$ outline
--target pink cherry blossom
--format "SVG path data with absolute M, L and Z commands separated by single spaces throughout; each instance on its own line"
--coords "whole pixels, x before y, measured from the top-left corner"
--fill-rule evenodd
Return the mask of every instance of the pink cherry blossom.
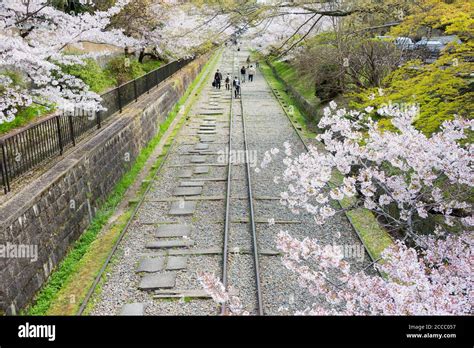
M 242 303 L 239 297 L 230 295 L 221 282 L 214 274 L 207 272 L 198 272 L 198 278 L 206 292 L 211 296 L 216 303 L 226 304 L 228 309 L 228 314 L 233 315 L 248 315 L 249 313 L 243 309 Z
M 397 131 L 380 130 L 377 124 L 365 113 L 337 109 L 336 102 L 331 102 L 318 124 L 325 131 L 316 138 L 324 143 L 324 151 L 310 145 L 308 152 L 302 153 L 295 157 L 286 157 L 282 160 L 286 168 L 280 179 L 288 185 L 284 196 L 285 204 L 295 211 L 304 210 L 314 214 L 314 206 L 326 204 L 329 199 L 340 201 L 347 197 L 352 198 L 357 196 L 354 206 L 362 205 L 366 208 L 385 218 L 388 224 L 393 224 L 412 237 L 417 233 L 417 221 L 436 215 L 442 215 L 446 224 L 451 225 L 458 223 L 469 225 L 471 220 L 472 207 L 466 194 L 474 186 L 473 159 L 474 148 L 473 144 L 461 145 L 460 141 L 467 138 L 466 132 L 474 128 L 474 120 L 466 120 L 457 117 L 453 120 L 444 122 L 440 131 L 430 136 L 424 135 L 411 124 L 418 113 L 416 106 L 402 110 L 395 105 L 387 105 L 379 109 L 378 113 L 390 118 Z M 317 213 L 316 221 L 322 223 L 335 214 L 326 208 L 320 208 Z M 262 168 L 270 165 L 278 155 L 278 151 L 265 152 Z M 342 182 L 336 184 L 333 180 L 335 170 L 344 175 Z M 289 149 L 289 144 L 284 144 L 285 149 Z M 391 206 L 397 207 L 396 211 Z
M 306 239 L 300 241 L 290 236 L 288 232 L 280 231 L 277 240 L 277 246 L 284 254 L 283 264 L 298 275 L 300 285 L 308 289 L 312 295 L 324 298 L 324 303 L 316 302 L 309 308 L 301 310 L 297 314 L 317 315 L 466 315 L 471 313 L 474 300 L 473 282 L 471 274 L 474 266 L 473 250 L 474 252 L 473 235 L 466 232 L 458 236 L 451 235 L 445 239 L 430 237 L 423 238 L 426 248 L 419 252 L 399 241 L 382 253 L 382 260 L 376 266 L 384 276 L 370 275 L 365 271 L 351 272 L 349 263 L 344 260 L 339 249 L 323 247 L 314 239 Z M 305 265 L 309 260 L 314 269 Z
M 0 96 L 0 122 L 11 121 L 20 107 L 27 106 L 33 102 L 44 105 L 50 105 L 60 109 L 72 109 L 76 108 L 92 111 L 98 111 L 103 109 L 100 96 L 90 90 L 81 80 L 62 71 L 61 65 L 82 64 L 87 55 L 78 56 L 65 54 L 64 50 L 68 45 L 79 44 L 84 41 L 110 44 L 123 47 L 136 44 L 135 40 L 126 36 L 119 30 L 106 30 L 111 17 L 119 12 L 130 0 L 119 0 L 110 8 L 106 11 L 99 11 L 74 15 L 62 12 L 53 7 L 45 0 L 31 0 L 27 1 L 3 0 L 0 4 L 0 69 L 5 70 L 13 69 L 24 78 L 26 87 L 19 87 L 1 83 L 6 87 Z

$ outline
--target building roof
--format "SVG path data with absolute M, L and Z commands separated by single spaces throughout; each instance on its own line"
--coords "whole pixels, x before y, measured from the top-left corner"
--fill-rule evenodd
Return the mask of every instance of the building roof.
M 446 36 L 441 36 L 431 37 L 427 40 L 432 41 L 438 41 L 445 45 L 450 43 L 453 42 L 461 43 L 460 39 L 455 35 L 450 35 Z

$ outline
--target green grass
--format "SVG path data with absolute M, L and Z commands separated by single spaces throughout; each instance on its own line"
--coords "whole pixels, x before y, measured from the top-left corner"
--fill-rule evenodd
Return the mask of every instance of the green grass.
M 371 211 L 363 208 L 357 208 L 347 212 L 348 217 L 359 234 L 372 258 L 376 260 L 380 258 L 381 252 L 391 245 L 393 241 L 387 231 L 382 228 Z
M 24 126 L 33 121 L 38 117 L 46 114 L 52 111 L 48 108 L 40 105 L 33 104 L 25 108 L 18 112 L 15 118 L 12 122 L 7 122 L 0 124 L 0 135 L 7 133 L 17 128 Z
M 35 298 L 34 303 L 20 313 L 22 314 L 33 315 L 62 314 L 74 314 L 107 256 L 110 249 L 127 222 L 133 208 L 133 205 L 120 217 L 110 230 L 105 232 L 101 243 L 97 243 L 99 233 L 109 220 L 122 200 L 128 188 L 132 185 L 157 145 L 177 114 L 181 106 L 187 99 L 201 77 L 208 69 L 209 61 L 199 75 L 187 89 L 185 93 L 171 111 L 166 119 L 160 126 L 160 130 L 144 149 L 140 153 L 132 167 L 122 178 L 104 203 L 98 211 L 91 224 L 87 229 L 73 245 L 63 260 L 56 268 Z M 151 178 L 163 159 L 164 154 L 162 154 L 155 165 L 155 169 L 148 174 L 147 179 Z M 73 302 L 69 301 L 70 295 L 79 296 Z M 189 112 L 192 102 L 186 108 L 185 113 Z M 145 191 L 146 187 L 142 187 L 138 195 Z M 176 128 L 170 136 L 176 135 Z M 101 245 L 103 241 L 106 245 Z
M 319 99 L 315 95 L 314 90 L 314 86 L 310 83 L 308 83 L 307 79 L 301 77 L 301 76 L 293 66 L 283 61 L 275 61 L 271 62 L 280 78 L 281 78 L 298 91 L 306 100 L 315 105 L 319 104 Z
M 117 82 L 112 71 L 102 68 L 95 60 L 91 59 L 85 59 L 85 65 L 79 65 L 67 66 L 63 67 L 63 71 L 79 78 L 86 84 L 90 87 L 91 90 L 97 93 L 101 93 L 107 90 L 116 86 Z
M 287 105 L 286 110 L 292 117 L 293 121 L 302 127 L 302 132 L 305 136 L 309 137 L 313 137 L 316 135 L 314 131 L 314 127 L 307 118 L 304 114 L 298 107 L 296 101 L 285 91 L 285 87 L 282 81 L 274 74 L 269 65 L 265 62 L 260 62 L 260 70 L 264 76 L 271 88 L 278 91 L 282 102 Z
M 347 211 L 346 214 L 349 219 L 358 233 L 372 258 L 375 260 L 379 259 L 382 251 L 393 243 L 393 240 L 387 231 L 381 227 L 373 213 L 367 209 L 358 207 Z M 330 185 L 331 187 L 338 186 L 343 181 L 343 175 L 338 172 L 334 172 L 331 179 Z M 340 203 L 341 207 L 346 209 L 355 206 L 356 198 L 354 197 L 349 198 L 345 197 Z
M 141 69 L 146 73 L 147 73 L 158 68 L 163 65 L 163 63 L 162 61 L 154 60 L 148 60 L 141 63 L 141 65 Z M 140 64 L 140 63 L 136 62 L 139 64 Z

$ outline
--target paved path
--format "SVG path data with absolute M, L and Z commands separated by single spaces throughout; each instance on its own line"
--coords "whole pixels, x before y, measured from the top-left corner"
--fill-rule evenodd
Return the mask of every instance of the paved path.
M 226 151 L 229 139 L 230 93 L 223 88 L 219 91 L 211 87 L 212 76 L 209 76 L 204 88 L 190 112 L 190 118 L 178 133 L 166 162 L 122 242 L 94 307 L 92 314 L 179 315 L 218 315 L 220 309 L 203 291 L 197 279 L 197 271 L 209 271 L 221 276 L 227 178 Z M 239 103 L 233 103 L 234 120 L 232 127 L 233 150 L 237 151 L 237 159 L 232 166 L 228 269 L 228 284 L 232 293 L 240 296 L 246 310 L 253 314 L 257 313 L 254 264 L 253 260 L 246 171 L 244 156 L 242 117 L 245 117 L 250 162 L 254 163 L 262 161 L 264 152 L 274 147 L 283 148 L 283 142 L 288 141 L 300 152 L 304 149 L 290 123 L 263 77 L 258 72 L 255 81 L 242 84 L 242 109 Z M 299 287 L 295 276 L 284 268 L 275 247 L 275 235 L 281 228 L 298 237 L 315 237 L 324 242 L 333 243 L 336 230 L 344 236 L 337 243 L 360 244 L 346 219 L 341 217 L 322 227 L 316 226 L 309 214 L 293 215 L 275 199 L 285 187 L 273 183 L 273 177 L 281 174 L 283 168 L 281 164 L 258 173 L 251 172 L 260 266 L 264 313 L 270 315 L 287 314 L 310 305 L 315 299 L 305 290 Z M 224 73 L 235 71 L 244 63 L 249 53 L 245 51 L 237 52 L 227 48 L 218 66 Z M 267 224 L 269 217 L 277 221 L 272 227 Z M 357 269 L 366 263 L 358 263 Z

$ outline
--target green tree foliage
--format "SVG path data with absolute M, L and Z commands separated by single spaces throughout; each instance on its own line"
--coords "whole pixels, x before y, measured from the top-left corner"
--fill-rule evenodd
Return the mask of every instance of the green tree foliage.
M 385 77 L 395 69 L 400 62 L 401 54 L 392 43 L 356 35 L 346 36 L 324 33 L 313 38 L 300 51 L 296 58 L 295 64 L 302 75 L 314 84 L 315 95 L 324 102 L 330 101 L 342 93 L 374 87 L 379 87 Z
M 137 58 L 128 58 L 123 56 L 119 56 L 110 60 L 107 64 L 106 69 L 107 73 L 114 78 L 119 85 L 136 78 L 140 77 L 144 75 L 150 71 L 155 69 L 159 67 L 162 63 L 161 61 L 151 60 L 146 61 L 143 63 L 138 62 Z
M 468 118 L 473 116 L 472 100 L 474 99 L 472 79 L 467 77 L 466 70 L 473 65 L 465 62 L 454 64 L 448 54 L 433 64 L 425 65 L 418 61 L 409 62 L 386 78 L 381 96 L 378 89 L 369 89 L 362 92 L 350 95 L 352 99 L 351 106 L 358 108 L 369 106 L 379 107 L 390 104 L 405 108 L 414 104 L 419 107 L 420 112 L 415 122 L 416 127 L 428 135 L 438 130 L 443 121 L 453 119 L 456 114 Z M 390 120 L 380 120 L 381 125 L 390 126 Z M 372 101 L 370 96 L 375 97 Z
M 91 90 L 97 93 L 101 93 L 112 87 L 116 85 L 117 81 L 115 77 L 110 71 L 102 68 L 95 60 L 91 59 L 87 59 L 85 65 L 79 65 L 67 66 L 63 68 L 64 71 L 81 79 L 89 86 Z
M 467 118 L 471 118 L 474 110 L 472 105 L 474 86 L 474 82 L 472 78 L 473 64 L 473 47 L 472 38 L 474 31 L 473 19 L 469 14 L 473 13 L 472 3 L 461 1 L 447 1 L 423 0 L 415 13 L 405 18 L 402 24 L 392 29 L 392 35 L 406 35 L 410 33 L 418 35 L 427 35 L 435 29 L 442 31 L 446 34 L 455 34 L 462 40 L 461 44 L 452 43 L 445 48 L 440 58 L 431 64 L 424 64 L 419 61 L 412 61 L 408 62 L 388 76 L 383 83 L 383 95 L 379 95 L 378 90 L 370 89 L 351 95 L 353 107 L 364 108 L 369 105 L 377 107 L 391 103 L 405 108 L 414 103 L 420 108 L 420 113 L 415 122 L 416 127 L 426 134 L 436 132 L 444 121 L 452 119 L 457 115 Z M 381 126 L 390 127 L 390 120 L 380 120 Z M 370 101 L 370 95 L 376 98 Z
M 103 69 L 94 59 L 87 59 L 85 65 L 77 65 L 64 67 L 65 72 L 80 78 L 95 92 L 102 93 L 109 89 L 126 82 L 144 75 L 149 72 L 161 66 L 163 62 L 155 60 L 147 60 L 140 64 L 136 58 L 127 58 L 121 55 L 110 60 Z
M 447 34 L 456 34 L 465 42 L 472 40 L 474 29 L 474 20 L 472 17 L 474 10 L 474 6 L 472 2 L 463 0 L 424 0 L 416 2 L 412 7 L 412 14 L 404 18 L 403 22 L 398 26 L 394 27 L 391 31 L 391 35 L 412 35 L 420 32 L 424 34 L 429 33 L 434 29 L 438 29 Z

